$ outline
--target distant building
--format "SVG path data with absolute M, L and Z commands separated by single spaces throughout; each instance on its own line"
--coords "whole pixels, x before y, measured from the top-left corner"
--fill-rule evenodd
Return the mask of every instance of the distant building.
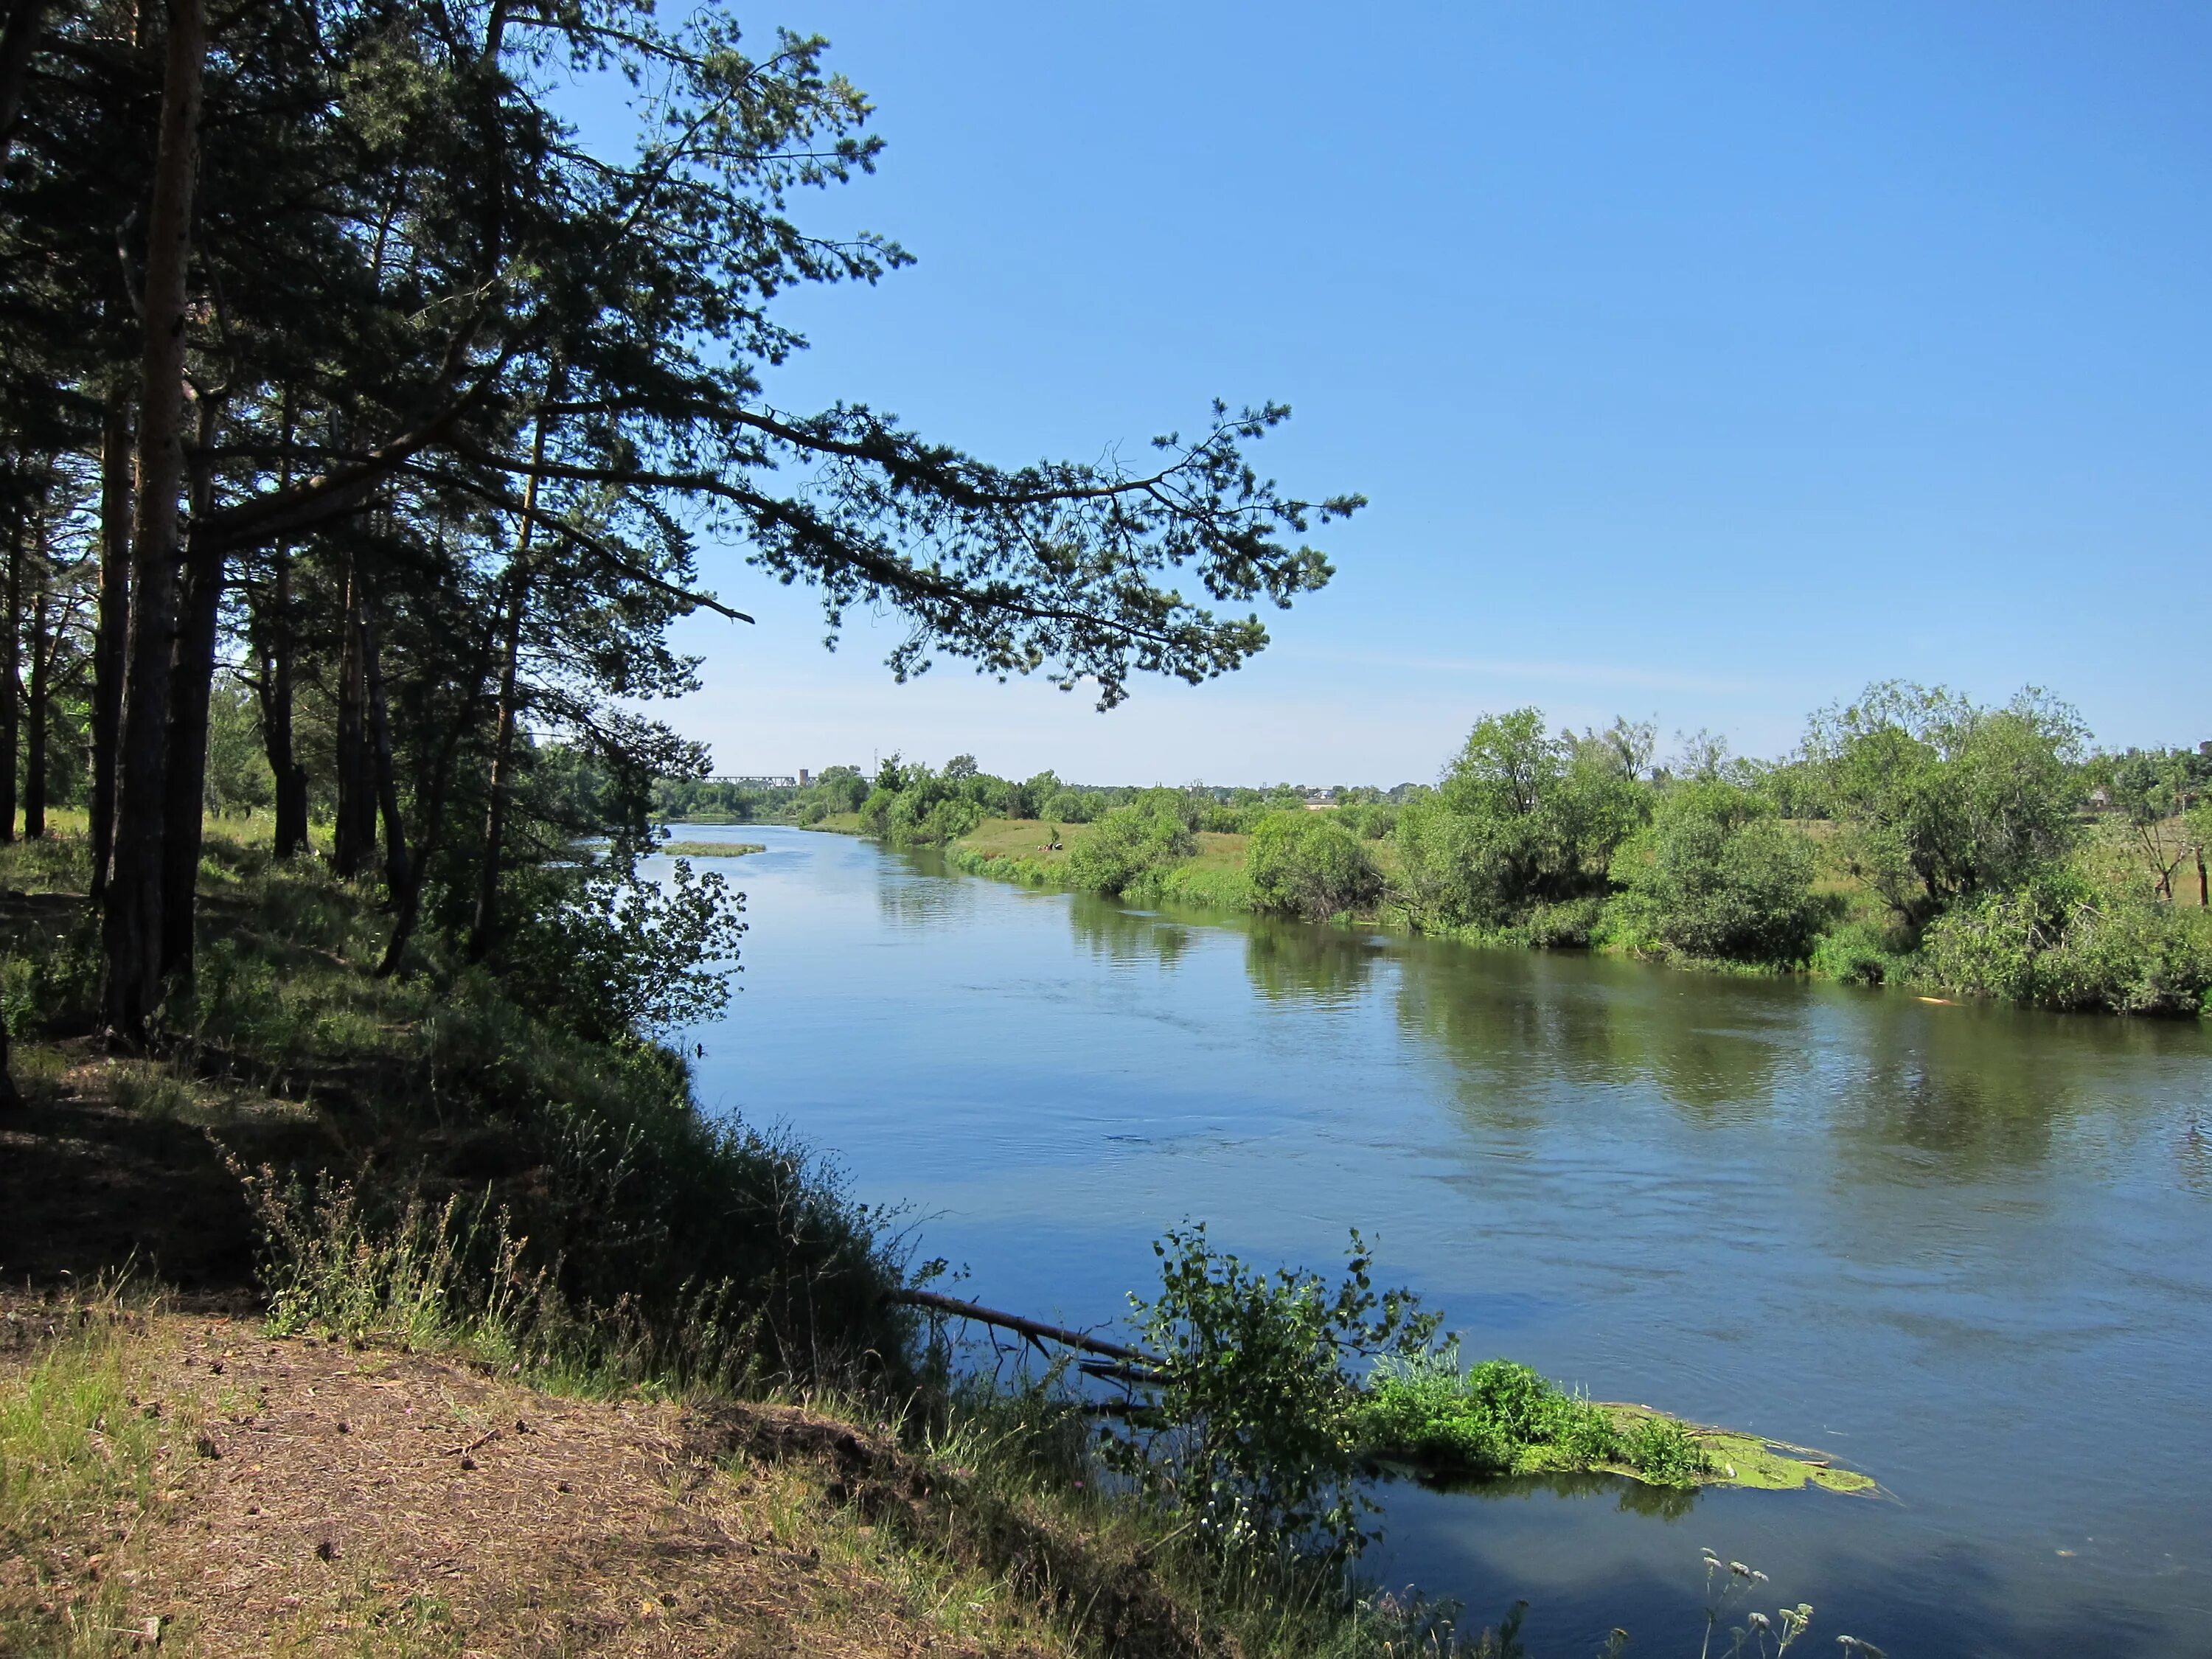
M 796 774 L 798 785 L 802 788 L 809 786 L 811 781 L 810 773 L 807 769 L 799 769 Z

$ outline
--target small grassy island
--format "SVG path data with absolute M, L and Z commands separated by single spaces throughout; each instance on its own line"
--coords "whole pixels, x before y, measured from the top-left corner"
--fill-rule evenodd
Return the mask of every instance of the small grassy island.
M 754 842 L 671 840 L 653 849 L 659 855 L 685 859 L 737 858 L 765 851 L 762 844 Z

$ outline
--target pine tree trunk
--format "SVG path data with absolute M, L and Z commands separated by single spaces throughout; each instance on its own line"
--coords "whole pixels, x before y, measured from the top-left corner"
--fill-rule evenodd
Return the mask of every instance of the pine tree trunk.
M 49 631 L 52 596 L 50 590 L 51 566 L 41 559 L 38 590 L 29 608 L 29 681 L 24 714 L 23 836 L 27 840 L 44 839 L 46 829 L 49 691 L 55 646 Z
M 362 586 L 357 570 L 349 559 L 345 576 L 338 677 L 336 732 L 337 810 L 332 867 L 342 878 L 357 876 L 373 853 L 375 837 L 375 804 L 371 768 L 367 758 L 366 686 L 361 646 Z
M 190 562 L 171 685 L 162 853 L 161 973 L 165 977 L 188 978 L 193 968 L 197 877 L 203 843 L 210 705 L 225 560 L 222 555 L 195 552 Z M 195 480 L 195 516 L 207 510 L 209 490 L 204 480 Z
M 197 143 L 207 42 L 204 0 L 169 0 L 160 142 L 148 219 L 148 259 L 143 291 L 145 328 L 133 550 L 133 597 L 126 647 L 127 671 L 118 750 L 114 837 L 102 933 L 106 980 L 103 999 L 109 1029 L 124 1042 L 140 1041 L 161 998 L 161 901 L 168 696 L 174 641 L 175 574 L 179 559 L 179 496 L 184 483 L 184 403 L 191 232 L 197 168 Z
M 305 768 L 297 762 L 294 743 L 295 645 L 291 554 L 289 547 L 280 544 L 273 550 L 271 595 L 267 611 L 256 619 L 263 659 L 259 694 L 264 750 L 274 779 L 275 813 L 273 855 L 281 860 L 301 855 L 308 851 L 307 780 Z M 295 428 L 295 397 L 288 384 L 283 399 L 283 454 L 280 468 L 280 488 L 289 489 L 293 482 L 291 450 Z
M 117 750 L 120 724 L 129 610 L 132 453 L 132 426 L 127 384 L 119 378 L 108 395 L 103 424 L 101 467 L 100 574 L 94 638 L 89 826 L 92 857 L 92 897 L 98 902 L 104 894 L 112 848 Z
M 520 640 L 526 607 L 526 571 L 519 564 L 510 574 L 510 595 L 504 622 L 501 647 L 501 664 L 489 787 L 486 823 L 477 902 L 467 951 L 469 961 L 481 961 L 488 955 L 497 927 L 497 890 L 507 794 L 511 787 L 512 756 L 515 722 Z
M 477 659 L 472 686 L 456 708 L 454 719 L 441 744 L 427 790 L 418 799 L 422 833 L 410 861 L 404 886 L 395 892 L 395 924 L 383 957 L 375 971 L 376 977 L 389 977 L 398 967 L 419 918 L 422 893 L 430 864 L 441 845 L 446 819 L 445 809 L 460 742 L 475 720 L 483 690 L 483 664 L 489 649 Z
M 373 612 L 365 607 L 360 622 L 371 751 L 377 801 L 382 821 L 388 894 L 395 902 L 409 884 L 409 860 L 407 842 L 398 799 L 386 689 L 381 670 L 379 636 Z
M 275 781 L 274 856 L 283 860 L 300 855 L 308 850 L 307 775 L 296 758 L 294 742 L 295 654 L 292 620 L 291 562 L 288 550 L 276 552 L 270 614 L 263 620 L 264 654 L 261 712 L 264 749 Z
M 9 531 L 4 579 L 0 579 L 0 605 L 4 605 L 3 633 L 0 633 L 0 844 L 13 843 L 19 799 L 18 753 L 21 739 L 21 648 L 23 616 L 22 592 L 28 513 L 19 514 Z
M 507 796 L 510 789 L 517 698 L 520 635 L 526 609 L 539 469 L 544 465 L 549 421 L 542 409 L 536 420 L 532 450 L 532 470 L 525 484 L 522 518 L 516 550 L 508 571 L 508 599 L 501 641 L 501 660 L 488 796 L 486 827 L 476 908 L 466 952 L 470 962 L 482 961 L 489 951 L 497 927 L 497 891 Z M 549 373 L 546 399 L 555 401 L 565 380 L 558 363 Z

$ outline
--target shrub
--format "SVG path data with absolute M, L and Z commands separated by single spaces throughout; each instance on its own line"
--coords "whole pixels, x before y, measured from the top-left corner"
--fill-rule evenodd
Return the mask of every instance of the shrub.
M 1802 834 L 1778 822 L 1769 804 L 1739 785 L 1718 778 L 1680 783 L 1661 798 L 1651 823 L 1628 849 L 1621 871 L 1627 890 L 1620 908 L 1638 932 L 1669 951 L 1688 957 L 1780 964 L 1802 963 L 1813 950 L 1823 908 L 1812 892 L 1814 849 Z
M 1534 907 L 1522 929 L 1529 947 L 1539 949 L 1580 949 L 1588 947 L 1598 928 L 1604 904 L 1595 896 Z
M 1360 1388 L 1346 1364 L 1389 1356 L 1407 1360 L 1428 1349 L 1439 1322 L 1405 1291 L 1374 1291 L 1370 1257 L 1354 1231 L 1344 1279 L 1334 1286 L 1311 1272 L 1284 1269 L 1269 1275 L 1211 1247 L 1202 1223 L 1171 1231 L 1153 1246 L 1163 1264 L 1162 1289 L 1155 1300 L 1130 1299 L 1146 1346 L 1165 1361 L 1153 1403 L 1134 1411 L 1103 1443 L 1108 1462 L 1158 1504 L 1178 1513 L 1216 1546 L 1231 1551 L 1280 1543 L 1328 1553 L 1354 1553 L 1364 1541 L 1357 1478 Z
M 1360 838 L 1325 815 L 1304 811 L 1269 813 L 1254 830 L 1247 857 L 1247 872 L 1257 908 L 1320 920 L 1340 912 L 1370 908 L 1382 896 L 1384 881 Z
M 1849 982 L 1878 985 L 1907 976 L 1909 964 L 1905 955 L 1894 948 L 1887 929 L 1865 920 L 1848 921 L 1822 935 L 1815 943 L 1808 965 L 1818 975 Z
M 1927 930 L 1922 954 L 1925 974 L 1948 989 L 2052 1008 L 2190 1017 L 2201 1013 L 2212 983 L 2212 919 L 2130 890 L 2100 889 L 2073 871 L 2047 871 L 2013 890 L 1989 895 L 1939 917 Z
M 1066 866 L 1070 879 L 1078 888 L 1118 895 L 1154 870 L 1188 856 L 1195 850 L 1195 839 L 1180 812 L 1152 800 L 1142 800 L 1113 809 L 1097 821 L 1091 834 L 1071 848 Z

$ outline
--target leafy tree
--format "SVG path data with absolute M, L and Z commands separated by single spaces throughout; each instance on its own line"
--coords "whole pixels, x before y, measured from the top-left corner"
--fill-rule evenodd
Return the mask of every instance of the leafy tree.
M 1641 933 L 1674 951 L 1694 957 L 1788 964 L 1802 963 L 1810 954 L 1826 912 L 1811 890 L 1816 866 L 1814 848 L 1803 835 L 1778 823 L 1771 804 L 1738 784 L 1714 776 L 1676 784 L 1660 795 L 1651 823 L 1623 857 L 1626 893 L 1619 904 Z
M 1907 927 L 1917 930 L 1960 898 L 2017 884 L 2070 849 L 2078 838 L 2075 773 L 2087 732 L 2076 712 L 2038 690 L 2025 690 L 2003 708 L 1983 708 L 1949 690 L 1893 682 L 1870 686 L 1857 702 L 1816 714 L 1805 743 L 1807 757 L 1819 765 L 1840 826 L 1836 849 L 1851 872 L 1869 882 Z
M 1641 823 L 1648 809 L 1648 789 L 1640 775 L 1650 761 L 1651 730 L 1620 722 L 1606 732 L 1548 734 L 1540 709 L 1526 708 L 1479 720 L 1433 794 L 1407 803 L 1396 825 L 1412 909 L 1448 925 L 1498 926 L 1526 917 L 1539 906 L 1557 905 L 1605 892 L 1613 854 Z
M 1346 911 L 1368 908 L 1378 900 L 1384 888 L 1382 874 L 1359 837 L 1327 814 L 1303 811 L 1269 813 L 1255 828 L 1247 854 L 1247 871 L 1259 908 L 1320 920 Z
M 2190 750 L 2151 751 L 2131 750 L 2121 755 L 2096 757 L 2087 770 L 2105 788 L 2111 807 L 2159 894 L 2168 899 L 2174 898 L 2173 876 L 2191 858 L 2202 862 L 2203 842 L 2189 816 L 2212 785 L 2212 763 Z

